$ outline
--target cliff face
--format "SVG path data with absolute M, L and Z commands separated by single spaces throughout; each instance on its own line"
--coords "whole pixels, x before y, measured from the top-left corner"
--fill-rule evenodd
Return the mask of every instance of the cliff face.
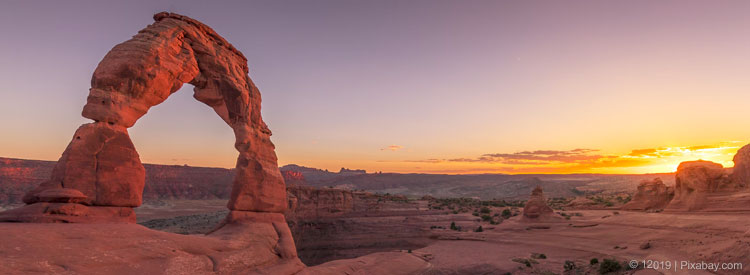
M 233 169 L 145 164 L 146 182 L 143 195 L 144 200 L 173 199 L 228 199 L 231 191 L 231 185 L 234 174 Z M 55 165 L 55 161 L 26 160 L 6 158 L 0 158 L 0 205 L 17 204 L 22 203 L 21 199 L 26 192 L 35 188 L 42 182 L 48 179 Z
M 295 186 L 287 186 L 288 209 L 285 215 L 293 235 L 300 259 L 308 265 L 316 265 L 332 260 L 359 257 L 367 254 L 398 249 L 415 249 L 423 247 L 432 242 L 428 237 L 419 219 L 411 219 L 412 216 L 425 215 L 425 210 L 419 211 L 419 202 L 409 201 L 403 196 L 379 195 L 370 193 L 338 189 Z
M 233 169 L 214 168 L 179 166 L 155 165 L 145 164 L 146 172 L 146 184 L 144 190 L 144 199 L 148 200 L 163 199 L 227 199 L 230 195 L 234 173 Z
M 287 187 L 287 195 L 289 204 L 287 212 L 284 214 L 288 217 L 297 217 L 307 219 L 317 219 L 327 217 L 336 217 L 354 211 L 354 197 L 352 192 L 348 190 L 334 189 L 324 188 L 320 189 L 311 187 L 305 187 L 297 186 L 297 187 Z
M 0 158 L 0 205 L 14 204 L 18 204 L 22 203 L 22 198 L 24 194 L 34 188 L 43 181 L 48 179 L 55 164 L 55 161 L 21 160 L 22 159 Z

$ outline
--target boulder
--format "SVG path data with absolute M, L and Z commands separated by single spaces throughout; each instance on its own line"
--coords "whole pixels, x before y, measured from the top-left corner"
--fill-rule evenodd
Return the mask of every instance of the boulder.
M 660 178 L 655 178 L 652 180 L 643 180 L 639 185 L 635 194 L 631 200 L 621 208 L 625 210 L 639 210 L 644 211 L 664 209 L 670 202 L 675 195 L 674 188 L 665 185 Z
M 731 182 L 729 180 L 722 165 L 714 162 L 698 160 L 700 161 L 693 161 L 683 162 L 678 166 L 676 174 L 675 195 L 669 204 L 666 209 L 673 210 L 698 210 L 706 207 L 709 194 L 721 191 L 727 191 L 732 188 Z
M 547 203 L 541 187 L 537 186 L 532 192 L 523 210 L 523 217 L 526 219 L 535 220 L 546 219 L 554 217 L 554 213 L 553 209 L 549 207 Z

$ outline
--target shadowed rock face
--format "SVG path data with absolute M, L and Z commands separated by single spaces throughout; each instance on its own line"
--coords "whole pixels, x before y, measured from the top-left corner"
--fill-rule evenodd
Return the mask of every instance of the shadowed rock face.
M 532 192 L 524 208 L 523 213 L 524 218 L 529 219 L 536 219 L 545 218 L 553 216 L 553 211 L 547 204 L 541 187 L 537 186 Z
M 277 159 L 270 138 L 271 132 L 263 121 L 260 113 L 261 99 L 259 91 L 249 78 L 246 58 L 230 44 L 207 26 L 195 20 L 177 14 L 159 13 L 154 16 L 155 23 L 140 31 L 133 38 L 114 47 L 99 64 L 92 77 L 90 93 L 81 115 L 96 122 L 80 126 L 54 169 L 50 180 L 43 183 L 24 197 L 26 204 L 41 202 L 39 194 L 49 189 L 70 188 L 82 192 L 86 197 L 81 203 L 93 206 L 137 207 L 141 204 L 145 178 L 145 170 L 126 131 L 152 107 L 164 101 L 185 83 L 194 84 L 195 98 L 211 107 L 234 131 L 236 139 L 234 145 L 239 152 L 228 208 L 232 210 L 282 213 L 286 208 L 286 194 L 284 182 L 277 166 Z
M 632 200 L 622 207 L 622 209 L 629 210 L 655 210 L 664 209 L 670 202 L 674 195 L 674 188 L 665 185 L 660 178 L 654 178 L 656 179 L 642 181 L 639 185 L 637 191 Z
M 736 184 L 743 187 L 747 187 L 750 186 L 750 144 L 741 148 L 734 157 L 733 160 L 735 165 L 734 167 L 732 176 L 735 183 Z

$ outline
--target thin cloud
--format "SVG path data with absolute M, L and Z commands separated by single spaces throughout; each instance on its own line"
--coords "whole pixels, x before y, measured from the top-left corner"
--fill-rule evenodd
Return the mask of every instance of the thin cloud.
M 379 149 L 382 151 L 387 151 L 385 150 L 392 151 L 397 151 L 404 148 L 403 146 L 395 145 L 390 145 L 390 146 L 383 148 Z

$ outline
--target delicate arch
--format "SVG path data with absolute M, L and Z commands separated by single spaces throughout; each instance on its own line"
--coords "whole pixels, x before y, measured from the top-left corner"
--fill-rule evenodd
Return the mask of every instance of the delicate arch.
M 286 209 L 286 193 L 283 179 L 278 169 L 274 146 L 270 140 L 271 132 L 262 120 L 260 111 L 261 101 L 260 92 L 248 76 L 247 59 L 229 43 L 206 25 L 185 16 L 163 12 L 154 15 L 155 22 L 139 32 L 131 39 L 115 46 L 101 61 L 93 74 L 90 92 L 81 115 L 96 122 L 81 126 L 55 168 L 51 179 L 26 195 L 24 201 L 28 203 L 42 202 L 46 200 L 42 193 L 46 190 L 63 188 L 77 190 L 84 194 L 83 203 L 90 205 L 132 207 L 140 205 L 145 175 L 137 153 L 126 131 L 152 107 L 164 101 L 185 83 L 194 84 L 194 98 L 212 107 L 233 130 L 236 138 L 235 147 L 239 152 L 230 200 L 227 207 L 232 210 L 281 213 Z

